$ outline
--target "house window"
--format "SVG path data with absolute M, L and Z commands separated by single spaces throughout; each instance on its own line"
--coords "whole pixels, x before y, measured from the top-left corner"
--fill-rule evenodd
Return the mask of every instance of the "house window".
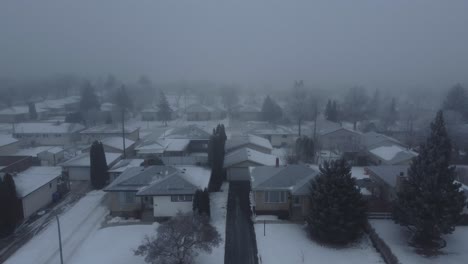
M 188 202 L 192 201 L 192 195 L 172 195 L 171 198 L 171 202 Z
M 269 191 L 265 192 L 265 203 L 285 203 L 287 198 L 287 194 L 286 192 L 278 191 Z
M 130 204 L 135 202 L 135 193 L 133 192 L 121 192 L 120 195 L 120 201 L 121 203 L 125 203 Z

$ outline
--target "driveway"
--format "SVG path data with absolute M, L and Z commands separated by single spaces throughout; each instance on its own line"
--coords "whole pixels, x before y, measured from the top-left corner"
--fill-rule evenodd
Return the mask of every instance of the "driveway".
M 250 207 L 249 195 L 250 191 L 250 182 L 242 182 L 231 182 L 230 185 L 228 197 L 227 213 L 226 232 L 225 255 L 225 264 L 258 264 L 257 249 L 255 234 L 253 223 L 251 218 L 252 214 Z

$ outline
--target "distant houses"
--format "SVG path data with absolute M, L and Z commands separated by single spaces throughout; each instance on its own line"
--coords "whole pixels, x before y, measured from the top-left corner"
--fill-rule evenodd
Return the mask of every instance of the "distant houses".
M 200 104 L 193 104 L 189 106 L 188 106 L 185 111 L 186 112 L 187 120 L 190 121 L 196 121 L 217 120 L 222 119 L 226 117 L 226 111 L 214 106 L 207 106 Z
M 14 125 L 13 132 L 13 137 L 21 141 L 21 145 L 27 145 L 31 146 L 38 145 L 44 145 L 59 146 L 70 145 L 78 141 L 80 138 L 79 132 L 85 129 L 84 125 L 73 123 L 63 123 L 57 122 L 53 123 L 37 122 L 32 122 L 30 123 L 19 123 Z

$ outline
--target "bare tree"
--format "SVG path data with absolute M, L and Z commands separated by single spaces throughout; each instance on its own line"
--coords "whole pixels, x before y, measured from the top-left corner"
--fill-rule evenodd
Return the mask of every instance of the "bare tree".
M 345 97 L 344 102 L 344 115 L 347 120 L 353 123 L 353 129 L 356 130 L 357 122 L 366 119 L 368 107 L 367 106 L 368 100 L 368 96 L 365 89 L 360 86 L 356 86 L 349 89 Z
M 157 236 L 150 237 L 146 236 L 142 244 L 134 252 L 135 255 L 144 256 L 147 263 L 156 264 L 188 264 L 193 263 L 194 258 L 198 255 L 197 251 L 204 251 L 210 253 L 213 247 L 219 246 L 221 239 L 220 235 L 213 226 L 210 225 L 208 217 L 190 213 L 184 214 L 179 212 L 176 216 L 159 226 L 157 230 Z

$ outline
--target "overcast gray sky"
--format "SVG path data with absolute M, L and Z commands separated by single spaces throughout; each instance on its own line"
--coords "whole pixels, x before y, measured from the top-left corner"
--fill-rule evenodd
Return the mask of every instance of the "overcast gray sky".
M 113 73 L 125 79 L 134 79 L 143 72 L 156 81 L 181 80 L 207 80 L 236 82 L 247 85 L 269 84 L 276 85 L 290 84 L 294 79 L 303 79 L 313 84 L 350 85 L 355 84 L 380 87 L 405 86 L 444 86 L 468 80 L 468 1 L 414 0 L 325 1 L 247 0 L 241 1 L 205 0 L 28 0 L 0 0 L 0 76 L 36 76 L 67 72 L 90 75 Z

